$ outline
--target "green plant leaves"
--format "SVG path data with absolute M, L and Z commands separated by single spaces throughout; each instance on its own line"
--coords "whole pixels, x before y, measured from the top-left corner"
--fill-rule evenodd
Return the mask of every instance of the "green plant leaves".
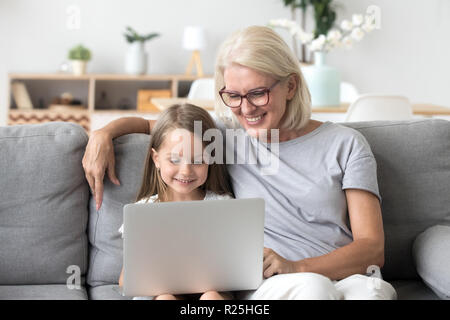
M 314 35 L 315 38 L 322 34 L 326 36 L 328 32 L 333 26 L 337 17 L 335 8 L 333 7 L 332 0 L 283 0 L 284 6 L 290 6 L 294 8 L 301 8 L 301 10 L 305 10 L 310 5 L 313 7 L 314 11 L 315 26 Z
M 131 43 L 137 41 L 145 42 L 157 37 L 161 35 L 158 33 L 150 33 L 146 35 L 141 35 L 137 33 L 134 29 L 127 25 L 125 34 L 124 35 L 128 43 Z
M 91 51 L 82 45 L 80 43 L 79 45 L 74 47 L 71 49 L 70 50 L 68 55 L 68 59 L 73 60 L 79 60 L 88 61 L 91 59 L 92 55 L 91 56 Z

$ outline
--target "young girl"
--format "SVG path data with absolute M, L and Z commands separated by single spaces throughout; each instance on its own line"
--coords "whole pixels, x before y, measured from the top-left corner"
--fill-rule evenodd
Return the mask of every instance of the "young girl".
M 228 199 L 232 197 L 232 193 L 225 165 L 216 163 L 208 164 L 203 157 L 203 150 L 205 146 L 202 137 L 205 131 L 212 128 L 216 128 L 215 124 L 208 112 L 201 108 L 190 104 L 175 105 L 163 111 L 151 132 L 151 142 L 148 153 L 141 187 L 136 200 L 138 203 L 222 199 Z M 199 295 L 190 295 L 190 298 L 195 297 L 206 300 L 225 299 L 231 299 L 231 293 L 221 293 L 214 291 L 209 291 Z M 166 294 L 155 297 L 154 299 L 181 299 L 187 297 Z M 201 132 L 194 132 L 194 121 L 201 124 Z M 119 285 L 122 286 L 123 268 L 119 280 Z M 123 234 L 123 224 L 119 230 Z M 202 146 L 202 148 L 195 148 L 195 146 Z M 202 136 L 195 136 L 200 133 Z

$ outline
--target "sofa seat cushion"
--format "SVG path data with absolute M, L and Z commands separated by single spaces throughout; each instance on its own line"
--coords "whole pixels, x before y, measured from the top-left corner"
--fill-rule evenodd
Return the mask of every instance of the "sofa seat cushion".
M 0 300 L 87 300 L 88 298 L 86 290 L 83 286 L 81 289 L 70 289 L 64 284 L 59 285 L 26 285 L 0 286 Z
M 415 241 L 413 247 L 413 254 L 416 268 L 420 276 L 427 285 L 442 299 L 450 300 L 450 226 L 441 225 L 437 225 L 427 229 L 418 236 Z
M 102 286 L 93 287 L 89 287 L 88 289 L 89 299 L 92 300 L 129 300 L 133 298 L 124 296 L 120 293 L 120 289 L 118 285 L 100 285 Z
M 389 282 L 395 289 L 397 293 L 397 300 L 439 300 L 439 297 L 429 288 L 427 286 L 423 281 L 419 280 L 397 280 Z
M 0 285 L 20 285 L 65 284 L 69 276 L 67 270 L 73 268 L 78 269 L 78 275 L 84 278 L 88 263 L 88 244 L 86 231 L 88 218 L 89 187 L 86 181 L 82 164 L 82 159 L 88 138 L 83 128 L 76 124 L 65 122 L 51 122 L 43 124 L 23 125 L 0 127 L 0 255 Z

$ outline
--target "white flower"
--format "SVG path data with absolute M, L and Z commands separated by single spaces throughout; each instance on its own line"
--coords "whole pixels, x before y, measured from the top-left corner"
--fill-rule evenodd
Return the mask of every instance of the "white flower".
M 310 51 L 320 51 L 327 52 L 336 48 L 344 47 L 350 49 L 354 43 L 360 41 L 364 38 L 365 34 L 380 28 L 379 23 L 375 14 L 366 13 L 368 14 L 353 14 L 351 18 L 342 21 L 337 28 L 331 30 L 325 35 L 320 35 L 314 40 L 314 33 L 306 32 L 296 21 L 283 18 L 269 20 L 269 26 L 283 28 L 287 30 L 293 38 L 306 45 Z
M 364 18 L 363 15 L 359 14 L 354 14 L 352 17 L 352 22 L 354 26 L 359 26 L 364 22 Z
M 371 15 L 367 15 L 366 17 L 365 15 L 365 21 L 363 25 L 362 26 L 363 30 L 368 33 L 369 32 L 373 31 L 375 28 L 375 16 Z
M 362 29 L 367 33 L 368 33 L 374 30 L 374 28 L 375 28 L 373 24 L 369 24 L 365 23 L 362 25 Z
M 288 28 L 290 24 L 290 20 L 286 19 L 273 19 L 269 21 L 269 25 L 277 27 Z
M 363 36 L 364 38 L 364 32 L 360 29 L 362 28 L 357 28 L 353 29 L 351 33 L 351 37 L 355 40 L 358 41 L 362 40 Z
M 366 15 L 365 18 L 365 23 L 374 25 L 375 23 L 375 15 L 371 14 L 370 15 Z
M 300 33 L 302 32 L 302 28 L 300 26 L 296 25 L 292 27 L 291 27 L 289 31 L 291 34 L 291 35 L 295 36 L 295 35 Z
M 341 39 L 342 35 L 340 31 L 335 29 L 333 29 L 329 31 L 327 35 L 327 40 L 331 41 L 332 42 L 339 41 Z
M 341 27 L 344 31 L 348 31 L 352 29 L 353 27 L 352 22 L 351 22 L 347 20 L 343 20 L 341 23 Z
M 311 42 L 314 38 L 314 35 L 312 33 L 300 32 L 298 34 L 297 32 L 296 38 L 301 41 L 301 42 L 306 44 L 307 43 Z
M 309 47 L 311 51 L 319 51 L 323 50 L 326 39 L 327 38 L 323 35 L 320 35 L 320 36 L 313 40 L 310 45 Z
M 275 27 L 279 26 L 278 19 L 270 19 L 268 23 L 269 26 Z
M 342 39 L 342 44 L 348 49 L 350 49 L 352 47 L 353 43 L 353 41 L 351 37 L 349 36 L 347 36 Z

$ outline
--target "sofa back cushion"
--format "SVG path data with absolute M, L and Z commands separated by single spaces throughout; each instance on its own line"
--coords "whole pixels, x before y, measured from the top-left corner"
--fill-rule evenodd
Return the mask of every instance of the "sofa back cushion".
M 81 275 L 82 283 L 87 269 L 88 251 L 86 230 L 88 217 L 87 205 L 89 198 L 89 190 L 81 163 L 88 137 L 82 127 L 73 123 L 53 122 L 54 123 L 0 127 L 0 285 L 43 284 L 65 284 L 70 275 Z
M 114 145 L 116 165 L 115 166 L 116 174 L 121 184 L 120 186 L 113 184 L 105 174 L 104 189 L 102 206 L 97 213 L 94 199 L 91 197 L 89 208 L 89 225 L 90 259 L 87 281 L 89 285 L 93 287 L 101 285 L 118 283 L 118 281 L 123 262 L 122 257 L 122 252 L 123 248 L 122 239 L 118 230 L 123 221 L 123 205 L 134 202 L 142 182 L 142 177 L 145 161 L 149 146 L 151 136 L 143 134 L 131 134 L 120 137 L 114 140 Z
M 377 162 L 377 171 L 379 187 L 382 200 L 382 208 L 385 236 L 385 263 L 382 272 L 385 279 L 406 279 L 419 278 L 413 262 L 412 247 L 416 236 L 429 227 L 437 224 L 450 225 L 450 122 L 445 120 L 432 119 L 398 122 L 388 122 L 384 121 L 351 123 L 343 124 L 357 130 L 365 136 L 371 147 Z
M 450 224 L 450 122 L 443 120 L 415 120 L 400 122 L 389 122 L 385 121 L 350 123 L 343 124 L 359 131 L 366 137 L 376 158 L 379 187 L 382 198 L 382 208 L 385 236 L 385 264 L 382 270 L 385 279 L 408 279 L 419 278 L 412 259 L 412 247 L 415 237 L 430 226 L 437 224 Z M 141 176 L 151 136 L 140 134 L 134 134 L 115 139 L 116 171 L 122 186 L 113 185 L 106 176 L 103 204 L 100 210 L 96 212 L 93 198 L 90 203 L 89 239 L 91 245 L 88 283 L 92 286 L 117 283 L 122 265 L 122 240 L 118 231 L 123 219 L 123 204 L 133 202 L 141 182 Z

